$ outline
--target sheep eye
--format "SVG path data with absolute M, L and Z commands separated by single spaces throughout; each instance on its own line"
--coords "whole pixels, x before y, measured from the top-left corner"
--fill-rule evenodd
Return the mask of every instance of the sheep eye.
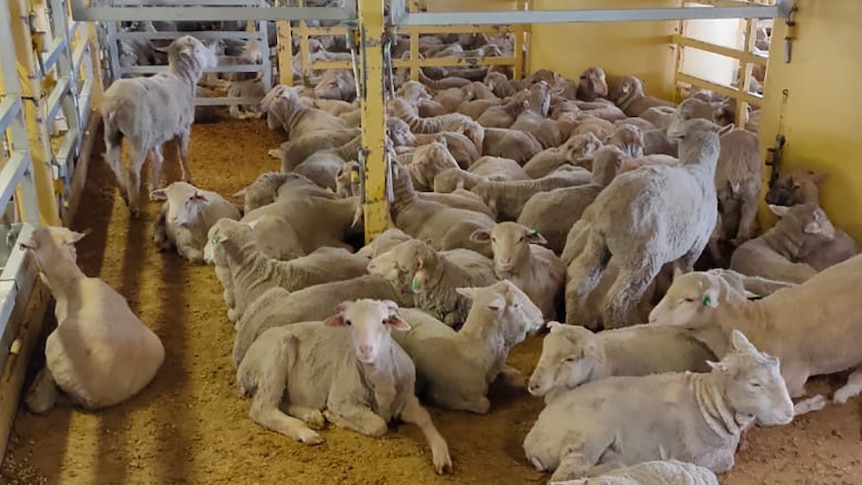
M 348 326 L 351 326 L 352 324 L 353 323 L 349 320 L 345 320 L 345 324 Z
M 750 382 L 750 384 L 752 387 L 759 388 L 763 386 L 758 382 Z
M 564 359 L 565 364 L 566 363 L 573 363 L 577 360 L 573 357 L 568 357 Z
M 496 242 L 496 238 L 494 236 L 493 238 L 492 236 L 491 241 L 495 243 Z
M 694 299 L 690 298 L 685 298 L 684 301 L 688 303 L 694 302 Z

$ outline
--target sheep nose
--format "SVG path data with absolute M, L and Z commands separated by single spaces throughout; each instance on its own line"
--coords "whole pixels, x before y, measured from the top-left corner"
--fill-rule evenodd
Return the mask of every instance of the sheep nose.
M 371 354 L 372 348 L 370 345 L 360 345 L 359 347 L 359 351 L 363 356 L 367 356 Z

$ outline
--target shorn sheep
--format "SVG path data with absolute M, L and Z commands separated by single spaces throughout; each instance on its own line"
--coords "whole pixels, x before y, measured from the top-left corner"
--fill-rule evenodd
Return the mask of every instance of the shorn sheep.
M 683 272 L 690 272 L 708 242 L 716 223 L 717 203 L 714 179 L 719 146 L 718 127 L 709 121 L 696 119 L 683 122 L 672 136 L 679 139 L 681 165 L 676 167 L 660 166 L 646 167 L 618 176 L 585 211 L 582 221 L 588 226 L 583 248 L 569 267 L 570 280 L 576 285 L 573 294 L 579 306 L 583 306 L 587 298 L 598 283 L 607 264 L 612 257 L 621 270 L 606 297 L 603 319 L 606 328 L 619 327 L 665 263 L 673 262 Z
M 129 208 L 131 217 L 138 218 L 139 210 L 140 172 L 148 152 L 151 153 L 151 166 L 150 189 L 161 188 L 161 167 L 164 159 L 162 149 L 166 142 L 177 139 L 183 181 L 191 183 L 192 178 L 189 166 L 189 144 L 191 125 L 194 120 L 194 101 L 197 83 L 206 69 L 216 66 L 215 50 L 191 36 L 182 36 L 174 41 L 167 49 L 169 64 L 167 71 L 146 78 L 118 79 L 104 92 L 101 109 L 104 122 L 104 133 L 107 161 L 115 175 L 122 197 Z M 132 156 L 127 173 L 129 177 L 124 177 L 120 166 L 121 144 L 124 137 L 129 139 Z
M 391 331 L 409 331 L 409 326 L 398 314 L 399 307 L 393 302 L 361 299 L 338 304 L 334 314 L 322 322 L 308 322 L 270 329 L 254 342 L 237 370 L 237 380 L 241 395 L 253 397 L 250 415 L 252 419 L 267 428 L 309 445 L 322 443 L 322 438 L 312 428 L 321 428 L 326 422 L 370 436 L 378 437 L 386 434 L 388 422 L 395 418 L 418 425 L 428 441 L 436 471 L 440 474 L 452 469 L 447 443 L 437 430 L 427 410 L 422 407 L 414 392 L 415 368 L 410 358 L 392 338 Z M 278 408 L 284 393 L 288 405 L 286 414 Z
M 704 467 L 676 460 L 655 460 L 627 467 L 619 468 L 597 476 L 559 482 L 555 482 L 551 485 L 719 485 L 718 479 L 712 471 Z
M 76 264 L 77 254 L 74 244 L 85 235 L 62 227 L 42 227 L 34 231 L 29 239 L 21 243 L 22 249 L 33 255 L 40 272 L 40 276 L 56 300 L 55 313 L 58 327 L 48 336 L 45 349 L 46 364 L 36 378 L 25 400 L 29 410 L 38 413 L 47 412 L 56 402 L 60 390 L 73 402 L 91 411 L 115 405 L 136 395 L 152 381 L 163 362 L 165 351 L 160 339 L 134 315 L 124 298 L 100 279 L 87 277 Z

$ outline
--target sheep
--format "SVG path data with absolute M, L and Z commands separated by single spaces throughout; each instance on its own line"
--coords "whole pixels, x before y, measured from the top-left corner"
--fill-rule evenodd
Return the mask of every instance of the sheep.
M 521 96 L 515 96 L 504 104 L 488 107 L 481 115 L 476 118 L 476 122 L 487 129 L 492 128 L 498 128 L 502 129 L 509 128 L 523 111 L 526 105 L 525 105 Z
M 630 172 L 646 166 L 679 166 L 680 162 L 678 158 L 672 156 L 661 154 L 655 154 L 651 155 L 644 155 L 640 157 L 627 159 L 623 161 L 620 171 L 622 173 Z
M 421 240 L 411 239 L 397 245 L 385 253 L 378 255 L 367 265 L 367 271 L 371 274 L 383 276 L 398 290 L 404 292 L 412 292 L 416 307 L 425 311 L 449 326 L 456 327 L 462 325 L 467 317 L 469 306 L 469 300 L 455 290 L 462 286 L 486 286 L 496 281 L 493 263 L 487 258 L 473 251 L 462 249 L 438 252 Z
M 716 268 L 705 271 L 709 274 L 718 276 L 725 280 L 732 288 L 748 297 L 765 297 L 781 289 L 795 286 L 796 283 L 774 280 L 757 276 L 749 276 L 730 269 Z
M 409 331 L 409 326 L 398 314 L 399 307 L 394 302 L 363 299 L 339 304 L 335 313 L 322 322 L 312 322 L 271 329 L 253 344 L 237 370 L 237 380 L 240 394 L 245 397 L 254 396 L 249 416 L 260 425 L 308 445 L 320 444 L 324 440 L 311 428 L 320 428 L 326 422 L 370 436 L 379 437 L 386 433 L 388 421 L 397 418 L 417 425 L 423 433 L 431 449 L 435 470 L 440 474 L 453 468 L 447 444 L 434 425 L 428 411 L 423 408 L 414 394 L 415 368 L 407 353 L 392 339 L 391 331 Z M 284 393 L 288 402 L 287 414 L 279 409 Z
M 856 368 L 848 378 L 847 384 L 835 393 L 833 400 L 841 404 L 861 391 L 859 366 L 862 362 L 861 346 L 857 338 L 862 321 L 858 307 L 857 284 L 862 284 L 862 254 L 829 268 L 798 285 L 778 291 L 760 300 L 749 301 L 722 279 L 710 274 L 695 272 L 676 277 L 664 297 L 650 314 L 650 323 L 658 325 L 682 325 L 694 329 L 720 328 L 725 336 L 738 330 L 750 336 L 753 343 L 781 359 L 782 375 L 793 399 L 806 395 L 805 386 L 809 376 L 830 374 Z M 821 394 L 796 404 L 796 413 L 801 414 L 823 408 L 827 402 Z M 711 349 L 718 355 L 725 353 L 722 345 Z
M 639 116 L 632 119 L 642 119 L 653 125 L 653 129 L 666 130 L 669 125 L 670 125 L 675 109 L 669 106 L 655 106 L 643 111 Z
M 579 116 L 587 116 L 604 120 L 613 123 L 619 120 L 627 118 L 626 114 L 619 108 L 610 101 L 606 100 L 598 100 L 593 102 L 575 101 L 575 105 L 582 111 Z
M 595 151 L 602 147 L 602 142 L 592 133 L 572 136 L 560 147 L 547 149 L 537 154 L 526 163 L 523 167 L 526 174 L 533 179 L 537 179 L 546 176 L 564 164 L 575 164 L 581 159 L 587 157 L 591 157 Z
M 576 93 L 576 98 L 585 101 L 594 101 L 599 98 L 605 98 L 608 94 L 608 88 L 605 73 L 599 66 L 590 66 L 580 75 Z
M 413 239 L 398 228 L 390 228 L 382 233 L 375 235 L 369 243 L 358 250 L 355 255 L 364 257 L 370 260 L 382 254 L 387 252 L 402 242 Z
M 264 84 L 262 78 L 230 82 L 227 88 L 227 98 L 251 98 L 262 99 L 265 95 Z M 232 118 L 241 120 L 255 118 L 260 118 L 263 114 L 260 110 L 259 105 L 254 104 L 242 105 L 242 110 L 239 104 L 230 104 L 229 109 L 229 113 Z M 202 89 L 198 88 L 199 92 Z
M 535 229 L 547 240 L 546 246 L 557 254 L 562 254 L 570 229 L 598 195 L 618 174 L 624 155 L 617 147 L 605 147 L 595 152 L 593 163 L 593 170 L 590 184 L 558 189 L 533 195 L 524 205 L 517 220 L 518 224 Z
M 362 147 L 362 141 L 361 137 L 356 137 L 351 141 L 341 146 L 316 152 L 296 167 L 292 172 L 305 176 L 319 186 L 335 191 L 338 187 L 337 178 L 339 172 L 347 161 L 356 160 Z
M 176 138 L 183 181 L 193 183 L 189 167 L 189 149 L 190 127 L 194 120 L 194 104 L 196 85 L 205 70 L 217 65 L 214 50 L 191 36 L 182 36 L 173 41 L 167 49 L 169 60 L 168 70 L 146 78 L 120 79 L 111 84 L 104 92 L 101 103 L 107 161 L 116 178 L 122 198 L 128 207 L 132 218 L 139 217 L 140 172 L 148 152 L 152 153 L 150 191 L 161 187 L 161 166 L 164 159 L 162 150 L 165 143 Z M 128 137 L 131 147 L 132 158 L 127 172 L 128 178 L 123 176 L 120 165 L 122 142 L 123 137 Z
M 731 242 L 734 246 L 739 246 L 751 237 L 751 227 L 754 223 L 760 194 L 762 165 L 757 135 L 744 130 L 734 130 L 720 136 L 720 151 L 715 180 L 723 224 L 721 239 L 724 240 L 733 235 Z
M 610 91 L 608 98 L 612 101 L 628 116 L 639 116 L 650 108 L 662 106 L 674 107 L 673 103 L 643 94 L 645 82 L 633 76 L 625 76 Z
M 643 131 L 654 130 L 658 128 L 650 122 L 645 119 L 641 117 L 630 117 L 615 121 L 614 124 L 617 128 L 627 125 L 634 126 Z
M 454 113 L 428 118 L 420 118 L 416 112 L 415 108 L 406 101 L 402 99 L 395 98 L 390 100 L 388 104 L 388 110 L 391 116 L 396 117 L 404 121 L 409 125 L 411 132 L 427 134 L 449 131 L 461 132 L 473 142 L 477 150 L 481 150 L 484 142 L 485 130 L 481 125 L 464 115 Z
M 643 156 L 644 146 L 645 145 L 642 131 L 637 127 L 633 125 L 624 125 L 617 128 L 608 138 L 604 140 L 604 144 L 616 146 L 629 156 L 635 158 Z
M 617 130 L 616 126 L 612 123 L 606 120 L 600 118 L 583 115 L 577 120 L 577 124 L 572 131 L 570 135 L 579 135 L 589 133 L 591 133 L 601 140 L 606 140 Z
M 434 178 L 442 171 L 453 168 L 457 169 L 461 168 L 447 149 L 445 139 L 440 141 L 434 142 L 418 147 L 410 154 L 411 159 L 407 167 L 410 174 L 415 189 L 420 191 L 427 192 L 433 189 Z
M 788 207 L 769 205 L 770 210 L 780 218 L 777 224 L 763 235 L 743 244 L 733 252 L 729 268 L 745 275 L 764 277 L 770 279 L 795 283 L 801 283 L 813 277 L 818 271 L 810 265 L 800 261 L 800 257 L 819 239 L 829 239 L 834 237 L 835 230 L 825 213 L 814 203 Z
M 361 135 L 361 130 L 357 128 L 349 129 L 327 130 L 314 131 L 305 135 L 293 138 L 283 143 L 278 149 L 269 151 L 270 156 L 281 160 L 281 171 L 285 173 L 292 171 L 303 162 L 318 151 L 336 148 L 348 143 Z
M 665 263 L 674 262 L 674 266 L 685 272 L 689 272 L 707 244 L 716 222 L 716 196 L 714 180 L 719 144 L 717 126 L 706 120 L 694 119 L 683 122 L 672 135 L 679 139 L 681 165 L 677 167 L 647 167 L 616 177 L 584 212 L 582 219 L 589 228 L 584 238 L 584 246 L 568 269 L 570 278 L 577 286 L 572 293 L 578 305 L 583 305 L 600 279 L 603 270 L 612 256 L 621 271 L 606 297 L 602 320 L 607 329 L 621 324 Z
M 248 214 L 253 210 L 274 202 L 282 197 L 293 196 L 306 196 L 327 198 L 332 199 L 336 198 L 335 194 L 317 185 L 306 177 L 299 174 L 293 173 L 265 172 L 259 176 L 253 183 L 233 195 L 244 197 L 244 213 Z
M 799 204 L 813 203 L 819 202 L 819 185 L 825 177 L 825 173 L 806 170 L 794 169 L 782 174 L 769 189 L 765 197 L 765 203 L 780 206 L 791 206 Z
M 705 344 L 685 329 L 674 327 L 657 327 L 644 324 L 596 333 L 576 325 L 565 325 L 552 320 L 548 325 L 550 331 L 544 338 L 541 356 L 529 380 L 528 390 L 532 395 L 545 398 L 546 403 L 551 401 L 562 392 L 592 382 L 615 376 L 634 376 L 687 371 L 703 373 L 711 370 L 706 361 L 714 361 L 716 357 Z
M 173 246 L 182 257 L 193 263 L 203 263 L 203 250 L 206 243 L 208 230 L 219 220 L 223 218 L 237 220 L 241 217 L 239 209 L 216 193 L 200 189 L 186 182 L 178 181 L 171 184 L 166 189 L 156 189 L 153 193 L 153 200 L 164 201 L 158 219 L 153 228 L 153 240 L 160 251 L 169 249 Z
M 505 280 L 488 286 L 457 288 L 458 293 L 472 301 L 469 314 L 462 328 L 457 332 L 440 322 L 416 310 L 402 312 L 402 317 L 412 326 L 409 331 L 395 335 L 395 339 L 410 356 L 417 368 L 417 393 L 438 407 L 486 415 L 490 409 L 490 402 L 487 396 L 489 385 L 499 378 L 512 387 L 523 387 L 525 377 L 518 371 L 506 365 L 509 351 L 528 336 L 539 331 L 544 324 L 541 312 L 518 287 Z
M 713 472 L 705 467 L 676 460 L 654 460 L 627 467 L 617 468 L 597 476 L 559 482 L 555 482 L 554 485 L 719 485 L 717 478 Z
M 460 189 L 470 190 L 480 183 L 486 181 L 509 181 L 530 180 L 530 178 L 517 162 L 512 160 L 498 157 L 484 156 L 477 159 L 468 171 L 453 168 L 445 170 L 436 176 L 434 180 L 434 191 L 440 193 L 448 193 Z
M 466 170 L 482 155 L 471 140 L 461 133 L 453 132 L 443 132 L 435 134 L 427 135 L 419 134 L 414 137 L 416 145 L 424 145 L 438 140 L 442 138 L 446 142 L 446 146 L 452 156 L 456 161 L 459 167 Z
M 342 301 L 361 298 L 367 298 L 396 301 L 400 306 L 412 306 L 412 298 L 400 292 L 385 279 L 376 275 L 365 275 L 357 278 L 314 285 L 292 293 L 282 287 L 274 287 L 267 290 L 249 305 L 235 324 L 236 334 L 232 355 L 234 364 L 239 366 L 252 343 L 268 329 L 308 321 L 325 320 L 333 307 Z
M 493 210 L 497 213 L 498 220 L 507 221 L 516 221 L 527 201 L 535 194 L 561 188 L 586 185 L 592 180 L 592 173 L 580 167 L 568 167 L 564 170 L 560 169 L 546 176 L 536 180 L 508 182 L 504 181 L 484 181 L 473 187 L 470 191 L 476 194 Z
M 255 39 L 249 39 L 244 45 L 240 54 L 235 56 L 221 56 L 217 58 L 217 67 L 228 66 L 235 66 L 261 64 L 263 59 L 259 41 Z M 234 82 L 251 80 L 255 77 L 255 73 L 251 72 L 212 72 L 207 74 L 201 79 L 201 83 L 211 87 L 217 87 L 226 88 L 230 82 Z
M 332 100 L 340 100 L 348 102 L 352 102 L 356 97 L 356 85 L 352 71 L 348 70 L 326 70 L 320 80 L 314 87 L 313 91 L 316 98 Z
M 659 459 L 675 459 L 705 467 L 716 473 L 728 472 L 734 465 L 734 454 L 742 430 L 755 422 L 769 426 L 789 424 L 794 417 L 793 404 L 779 372 L 780 359 L 756 349 L 741 332 L 735 331 L 732 335 L 730 352 L 718 363 L 710 363 L 710 373 L 669 373 L 640 376 L 611 377 L 566 391 L 547 404 L 523 442 L 523 448 L 529 460 L 538 471 L 554 471 L 551 482 L 596 475 L 613 468 Z
M 45 367 L 41 369 L 26 396 L 25 403 L 32 412 L 42 414 L 54 406 L 60 392 L 69 397 L 72 402 L 88 410 L 96 410 L 115 405 L 136 395 L 152 381 L 164 360 L 164 347 L 158 336 L 149 329 L 131 310 L 123 297 L 99 278 L 87 277 L 76 264 L 77 252 L 74 245 L 85 235 L 65 228 L 49 226 L 35 229 L 27 239 L 20 243 L 20 249 L 34 259 L 41 278 L 56 300 L 55 313 L 58 327 L 49 334 L 45 346 Z
M 544 149 L 532 134 L 525 132 L 516 130 L 495 128 L 489 128 L 485 130 L 484 143 L 482 147 L 482 153 L 487 156 L 493 156 L 515 160 L 521 167 L 533 157 Z
M 301 86 L 291 87 L 284 85 L 278 85 L 268 92 L 261 102 L 261 111 L 274 119 L 273 124 L 287 132 L 288 140 L 293 140 L 315 131 L 326 130 L 343 130 L 348 128 L 347 124 L 341 119 L 321 110 L 307 107 L 300 101 L 299 92 L 302 88 Z
M 292 292 L 314 285 L 357 278 L 366 274 L 367 258 L 353 254 L 342 248 L 321 247 L 305 256 L 289 261 L 282 261 L 272 258 L 261 252 L 254 241 L 253 226 L 227 219 L 221 219 L 209 232 L 208 250 L 210 262 L 215 259 L 214 252 L 221 252 L 225 255 L 217 258 L 226 262 L 226 269 L 231 275 L 231 285 L 234 295 L 233 299 L 234 303 L 228 311 L 228 317 L 231 322 L 235 322 L 241 317 L 247 306 L 269 288 L 278 286 Z
M 546 320 L 555 320 L 562 305 L 566 274 L 566 267 L 552 251 L 540 245 L 548 243 L 537 231 L 513 222 L 498 223 L 492 230 L 479 229 L 470 236 L 473 241 L 490 244 L 494 255 L 494 273 L 498 279 L 510 281 L 526 293 L 541 310 Z
M 666 155 L 674 157 L 678 157 L 678 144 L 668 138 L 666 129 L 655 129 L 653 130 L 647 130 L 643 132 L 644 146 L 644 155 Z

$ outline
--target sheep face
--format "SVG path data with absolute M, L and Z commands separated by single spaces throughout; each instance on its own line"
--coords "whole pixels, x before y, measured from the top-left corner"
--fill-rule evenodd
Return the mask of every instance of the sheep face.
M 832 241 L 835 235 L 835 229 L 825 213 L 816 203 L 809 203 L 796 205 L 791 207 L 770 205 L 769 207 L 772 212 L 781 219 L 779 223 L 783 230 L 790 234 L 798 234 L 810 237 L 817 237 Z
M 600 140 L 592 132 L 573 136 L 562 146 L 565 151 L 567 160 L 574 162 L 581 158 L 592 156 L 594 152 L 598 150 L 603 146 Z
M 370 274 L 376 274 L 382 276 L 402 292 L 420 292 L 425 290 L 425 283 L 436 268 L 437 258 L 436 254 L 432 248 L 422 241 L 410 239 L 395 246 L 389 251 L 375 257 L 369 264 L 367 269 Z
M 430 95 L 426 90 L 425 86 L 419 82 L 410 80 L 402 84 L 397 93 L 398 97 L 408 101 L 417 101 L 423 99 L 431 99 Z
M 637 158 L 643 156 L 644 145 L 645 145 L 642 131 L 637 126 L 626 124 L 621 126 L 606 140 L 606 144 L 616 146 L 623 150 L 629 157 Z
M 207 45 L 192 36 L 187 35 L 178 38 L 171 43 L 167 49 L 168 55 L 171 63 L 178 61 L 185 62 L 195 62 L 201 70 L 216 67 L 217 65 L 217 59 L 216 55 L 217 43 Z
M 513 346 L 521 342 L 529 335 L 534 334 L 543 328 L 545 322 L 542 312 L 530 299 L 524 292 L 508 280 L 503 280 L 483 288 L 456 288 L 457 293 L 471 299 L 471 315 L 474 308 L 491 313 L 486 321 L 501 328 L 507 346 Z
M 77 258 L 77 253 L 74 245 L 86 235 L 63 227 L 48 226 L 35 229 L 28 240 L 20 243 L 20 249 L 32 255 L 40 269 L 55 267 L 59 263 L 64 260 L 75 265 Z
M 376 300 L 362 299 L 357 301 L 342 302 L 336 308 L 336 314 L 331 316 L 324 321 L 324 325 L 332 327 L 347 327 L 350 333 L 357 359 L 364 364 L 373 364 L 379 355 L 390 346 L 392 341 L 390 334 L 391 330 L 406 331 L 411 328 L 397 313 L 399 308 L 395 302 L 388 300 Z
M 538 82 L 530 87 L 529 94 L 524 103 L 525 108 L 547 117 L 550 107 L 551 97 L 551 93 L 549 84 L 543 80 Z
M 217 266 L 226 266 L 228 262 L 226 258 L 229 256 L 238 257 L 236 251 L 241 244 L 253 237 L 253 232 L 254 226 L 257 222 L 246 223 L 224 218 L 216 222 L 209 230 L 207 235 L 208 239 L 203 251 L 204 255 L 204 261 L 208 264 L 213 264 Z
M 703 320 L 703 315 L 715 309 L 719 305 L 720 285 L 720 277 L 700 272 L 693 272 L 685 274 L 677 274 L 664 297 L 649 314 L 649 323 L 659 325 L 696 326 Z
M 730 341 L 731 350 L 719 363 L 709 363 L 713 369 L 712 373 L 717 375 L 724 384 L 725 394 L 730 405 L 737 413 L 752 416 L 762 425 L 785 425 L 792 421 L 794 414 L 794 407 L 784 380 L 781 375 L 779 359 L 766 353 L 758 351 L 739 330 L 733 330 Z
M 606 186 L 619 174 L 626 154 L 616 146 L 606 146 L 598 150 L 593 157 L 592 168 L 593 178 L 592 182 L 597 185 Z
M 414 186 L 421 190 L 432 190 L 435 177 L 440 173 L 448 169 L 458 169 L 459 167 L 454 158 L 448 150 L 446 146 L 445 138 L 440 137 L 441 141 L 437 141 L 419 147 L 414 151 L 412 162 L 408 167 L 414 182 Z
M 570 325 L 564 325 L 557 322 L 549 322 L 550 333 L 544 338 L 541 356 L 534 371 L 529 380 L 528 391 L 535 396 L 543 396 L 553 389 L 558 388 L 570 389 L 578 386 L 586 382 L 595 366 L 604 360 L 604 354 L 601 350 L 601 344 L 595 334 L 586 328 Z
M 781 176 L 766 194 L 765 201 L 769 204 L 781 206 L 791 206 L 799 204 L 816 203 L 819 201 L 819 185 L 825 174 L 812 171 L 804 170 L 793 170 Z
M 355 88 L 352 75 L 339 70 L 327 70 L 313 89 L 315 97 L 321 99 L 327 99 L 340 100 L 348 98 L 350 94 Z
M 621 79 L 609 93 L 608 98 L 616 104 L 619 105 L 623 102 L 630 99 L 635 99 L 639 97 L 643 97 L 644 93 L 643 89 L 644 85 L 643 81 L 633 76 L 626 76 Z
M 493 230 L 479 229 L 471 233 L 471 241 L 481 243 L 491 243 L 494 256 L 495 270 L 502 272 L 507 272 L 525 265 L 531 253 L 530 244 L 546 244 L 547 242 L 543 236 L 536 231 L 513 222 L 504 222 L 496 225 Z
M 405 146 L 408 147 L 414 147 L 418 144 L 415 135 L 411 132 L 408 124 L 399 118 L 388 117 L 386 122 L 388 136 L 395 147 Z
M 608 96 L 608 87 L 605 72 L 599 67 L 593 66 L 588 68 L 580 75 L 576 95 L 577 98 L 585 101 L 593 101 L 598 98 Z
M 678 133 L 681 128 L 681 124 L 685 121 L 698 118 L 713 121 L 713 108 L 709 103 L 693 97 L 690 97 L 681 102 L 672 115 L 670 124 L 667 129 L 668 137 L 674 136 L 671 133 Z

